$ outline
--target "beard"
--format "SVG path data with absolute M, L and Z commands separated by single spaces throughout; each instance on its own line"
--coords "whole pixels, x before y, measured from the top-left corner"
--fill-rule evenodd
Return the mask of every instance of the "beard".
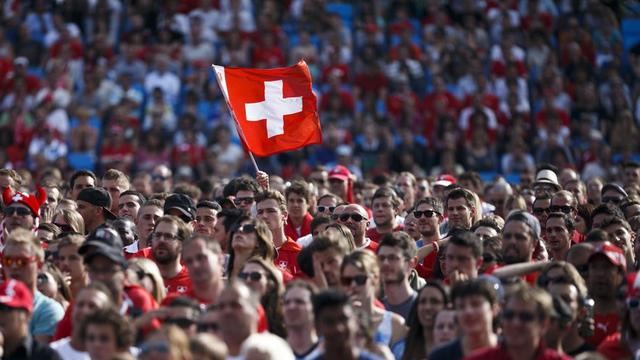
M 386 284 L 398 284 L 403 282 L 409 276 L 405 276 L 404 272 L 401 270 L 399 270 L 387 276 L 385 276 L 383 282 Z
M 177 252 L 174 252 L 169 249 L 165 248 L 157 248 L 152 250 L 152 253 L 154 258 L 157 263 L 165 265 L 177 260 L 178 254 L 177 256 Z M 163 251 L 163 253 L 159 254 L 160 251 Z

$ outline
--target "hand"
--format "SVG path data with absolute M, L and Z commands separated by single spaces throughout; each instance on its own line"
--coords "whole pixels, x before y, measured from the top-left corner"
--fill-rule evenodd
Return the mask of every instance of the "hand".
M 459 282 L 470 280 L 469 279 L 468 275 L 465 274 L 458 271 L 459 270 L 454 270 L 449 274 L 448 278 L 450 286 L 452 286 Z
M 256 180 L 260 186 L 263 190 L 268 190 L 269 188 L 269 177 L 267 173 L 262 171 L 257 171 L 256 176 Z
M 314 252 L 313 257 L 313 263 L 314 275 L 312 279 L 312 281 L 316 286 L 319 289 L 325 289 L 329 287 L 325 276 L 322 270 L 322 267 L 317 255 Z
M 40 210 L 41 219 L 41 223 L 52 223 L 55 210 L 55 208 L 48 206 L 42 206 Z

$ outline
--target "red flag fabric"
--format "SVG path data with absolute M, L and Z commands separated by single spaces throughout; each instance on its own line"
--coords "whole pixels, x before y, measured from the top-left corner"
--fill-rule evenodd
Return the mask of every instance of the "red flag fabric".
M 240 136 L 249 151 L 258 156 L 268 156 L 285 151 L 294 150 L 308 145 L 322 143 L 322 136 L 317 108 L 317 99 L 312 90 L 310 72 L 305 62 L 302 61 L 292 67 L 269 69 L 228 68 L 213 65 L 220 86 L 239 128 Z

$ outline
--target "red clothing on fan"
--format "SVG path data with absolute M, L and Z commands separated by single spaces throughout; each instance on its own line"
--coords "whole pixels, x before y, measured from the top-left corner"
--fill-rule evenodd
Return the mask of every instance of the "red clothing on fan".
M 574 244 L 578 244 L 584 241 L 585 237 L 585 236 L 577 231 L 574 231 L 572 235 L 572 243 Z
M 377 229 L 376 227 L 368 229 L 365 236 L 371 239 L 374 243 L 379 243 L 383 236 L 387 234 L 380 234 Z M 401 231 L 403 230 L 403 226 L 402 224 L 398 224 L 392 231 L 392 232 Z
M 621 341 L 621 332 L 617 332 L 605 338 L 600 344 L 597 349 L 597 352 L 603 355 L 610 360 L 617 360 L 628 359 L 633 358 L 633 354 L 630 352 L 628 347 L 622 346 Z
M 417 264 L 415 268 L 418 273 L 418 275 L 426 280 L 434 279 L 434 275 L 433 272 L 435 265 L 438 260 L 438 251 L 435 250 L 425 257 L 421 263 Z
M 158 304 L 153 298 L 145 289 L 138 285 L 130 284 L 125 284 L 124 291 L 124 297 L 121 309 L 120 310 L 125 312 L 129 316 L 133 318 L 137 317 L 148 311 L 158 308 Z M 58 340 L 66 337 L 71 336 L 73 326 L 72 322 L 73 304 L 72 302 L 65 312 L 63 319 L 59 322 L 55 333 L 54 333 L 52 341 Z M 157 326 L 158 324 L 153 324 Z
M 366 246 L 363 248 L 371 251 L 374 253 L 376 253 L 379 246 L 380 245 L 376 242 L 375 242 L 368 238 L 365 238 L 365 242 Z
M 610 313 L 606 314 L 594 314 L 595 329 L 594 334 L 592 337 L 585 339 L 588 343 L 596 347 L 597 347 L 602 343 L 605 338 L 617 332 L 619 324 L 619 317 L 617 313 Z
M 274 263 L 279 269 L 288 271 L 290 275 L 295 276 L 300 270 L 297 260 L 297 256 L 301 249 L 300 245 L 295 242 L 292 238 L 287 236 L 286 241 L 282 245 L 277 251 L 278 255 L 274 261 Z
M 285 225 L 285 234 L 288 238 L 297 239 L 303 236 L 305 236 L 311 233 L 311 228 L 310 230 L 311 223 L 313 216 L 307 212 L 303 219 L 302 224 L 300 228 L 300 233 L 297 231 L 290 218 L 290 214 Z
M 129 253 L 125 252 L 124 255 L 127 260 L 134 258 L 145 258 L 153 260 L 152 257 L 152 251 L 151 247 L 147 247 L 142 249 L 135 253 Z
M 539 272 L 534 272 L 521 276 L 522 279 L 526 281 L 529 285 L 535 286 L 537 282 L 537 279 L 539 275 Z M 490 275 L 497 269 L 501 268 L 504 265 L 498 265 L 490 268 L 490 271 L 488 268 L 485 272 L 485 274 Z
M 182 270 L 174 277 L 169 279 L 163 278 L 167 294 L 177 293 L 178 294 L 183 295 L 190 291 L 192 287 L 192 283 L 187 270 L 186 266 L 182 266 Z
M 512 359 L 507 352 L 503 344 L 502 344 L 495 347 L 482 349 L 474 352 L 469 356 L 464 359 L 468 360 L 521 360 L 519 359 Z M 541 341 L 535 357 L 536 360 L 557 360 L 572 359 L 569 356 L 559 353 L 554 350 L 545 348 Z

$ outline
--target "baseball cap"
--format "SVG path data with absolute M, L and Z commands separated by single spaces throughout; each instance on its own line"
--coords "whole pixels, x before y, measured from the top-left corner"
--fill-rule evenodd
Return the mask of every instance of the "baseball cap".
M 456 179 L 452 175 L 446 174 L 442 174 L 437 177 L 432 186 L 441 186 L 446 187 L 448 186 L 456 183 Z
M 166 214 L 172 209 L 176 209 L 181 213 L 180 218 L 186 222 L 192 221 L 195 219 L 196 209 L 196 205 L 194 201 L 188 196 L 183 194 L 173 194 L 165 199 L 164 208 L 164 213 Z
M 0 304 L 11 308 L 27 310 L 30 314 L 33 310 L 33 297 L 31 292 L 23 282 L 13 279 L 11 279 L 0 283 Z
M 608 191 L 611 190 L 615 191 L 624 196 L 624 197 L 628 197 L 628 195 L 626 191 L 620 186 L 614 183 L 608 183 L 603 186 L 601 190 L 601 194 L 603 194 Z
M 77 201 L 84 201 L 93 205 L 99 207 L 103 208 L 103 212 L 106 218 L 110 220 L 116 219 L 118 217 L 110 211 L 111 206 L 112 202 L 110 194 L 104 188 L 96 187 L 82 189 L 78 195 Z
M 604 245 L 598 246 L 590 256 L 588 260 L 590 262 L 594 257 L 599 256 L 605 256 L 613 265 L 621 267 L 626 271 L 626 259 L 623 250 L 618 247 L 614 245 L 609 243 L 605 243 Z
M 115 229 L 105 226 L 100 226 L 88 235 L 86 241 L 78 250 L 79 254 L 83 255 L 86 261 L 90 261 L 90 259 L 97 255 L 102 255 L 126 268 L 126 264 L 127 264 L 123 254 L 123 244 L 120 236 Z
M 348 181 L 351 177 L 351 172 L 346 167 L 341 165 L 338 165 L 335 167 L 329 172 L 328 177 L 330 179 L 338 179 L 344 181 Z
M 530 228 L 534 235 L 536 239 L 540 239 L 541 229 L 540 222 L 536 217 L 529 213 L 525 211 L 520 210 L 516 210 L 509 214 L 509 215 L 505 221 L 505 224 L 511 221 L 518 221 L 522 222 Z

